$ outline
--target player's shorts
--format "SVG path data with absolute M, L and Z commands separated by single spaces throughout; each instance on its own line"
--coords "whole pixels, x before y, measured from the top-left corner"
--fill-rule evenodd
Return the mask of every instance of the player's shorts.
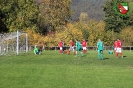
M 113 49 L 116 50 L 116 48 Z
M 87 48 L 85 47 L 83 47 L 83 50 L 87 50 Z
M 60 51 L 61 50 L 64 48 L 60 47 Z
M 70 50 L 74 50 L 74 46 L 72 46 L 71 45 Z
M 78 48 L 78 49 L 75 50 L 77 51 L 82 51 L 82 48 Z
M 98 53 L 103 53 L 103 50 L 98 50 Z
M 122 48 L 116 48 L 116 52 L 119 53 L 123 52 L 122 51 Z

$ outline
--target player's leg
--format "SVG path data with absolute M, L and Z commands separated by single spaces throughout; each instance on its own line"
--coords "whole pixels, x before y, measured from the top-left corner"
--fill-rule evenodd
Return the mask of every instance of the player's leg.
M 103 60 L 104 58 L 103 50 L 100 50 L 100 56 Z
M 119 50 L 119 52 L 121 57 L 123 58 L 122 49 L 121 47 Z
M 65 49 L 65 47 L 62 47 L 62 55 L 64 53 Z
M 116 48 L 114 48 L 114 55 L 116 52 Z
M 74 46 L 72 46 L 72 50 L 74 55 L 76 55 L 76 50 L 75 52 Z
M 85 54 L 87 51 L 87 47 L 85 47 Z
M 82 48 L 79 49 L 79 50 L 82 56 L 84 56 L 82 50 Z
M 70 47 L 67 51 L 68 56 L 69 55 L 71 50 L 71 45 Z
M 72 50 L 74 53 L 74 46 L 72 46 Z
M 100 60 L 100 50 L 98 50 L 98 60 Z
M 78 54 L 78 48 L 76 46 L 76 57 Z
M 87 47 L 85 47 L 85 54 L 87 51 Z
M 62 47 L 60 47 L 60 53 L 62 53 Z
M 67 52 L 67 54 L 70 54 L 71 49 L 71 45 Z
M 116 58 L 118 58 L 119 48 L 116 48 Z
M 85 53 L 85 47 L 83 47 L 83 53 Z

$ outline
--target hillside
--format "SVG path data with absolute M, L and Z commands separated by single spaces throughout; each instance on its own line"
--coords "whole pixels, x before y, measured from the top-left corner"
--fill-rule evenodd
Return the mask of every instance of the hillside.
M 72 18 L 71 16 L 72 21 L 74 21 L 78 20 L 78 18 L 81 12 L 85 12 L 88 13 L 89 18 L 97 20 L 102 20 L 104 16 L 104 12 L 102 10 L 102 5 L 104 4 L 105 0 L 72 0 L 71 8 L 73 12 Z

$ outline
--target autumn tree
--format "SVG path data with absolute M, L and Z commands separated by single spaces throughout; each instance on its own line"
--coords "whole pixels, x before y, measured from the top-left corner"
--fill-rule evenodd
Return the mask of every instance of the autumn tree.
M 123 45 L 126 46 L 132 46 L 133 44 L 133 28 L 131 27 L 126 27 L 128 28 L 124 28 L 120 33 L 120 37 L 123 42 Z
M 88 21 L 88 14 L 84 12 L 81 12 L 79 18 L 80 22 L 82 22 L 83 23 Z
M 42 17 L 42 19 L 40 19 L 40 28 L 41 26 L 40 32 L 46 32 L 51 31 L 62 30 L 62 26 L 63 26 L 65 25 L 67 20 L 69 20 L 71 13 L 70 6 L 71 0 L 39 0 L 39 6 Z

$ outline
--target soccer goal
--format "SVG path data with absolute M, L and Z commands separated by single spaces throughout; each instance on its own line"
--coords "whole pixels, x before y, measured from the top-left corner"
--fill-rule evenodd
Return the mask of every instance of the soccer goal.
M 17 55 L 19 55 L 19 53 L 24 52 L 26 52 L 27 54 L 28 50 L 28 37 L 27 33 L 18 31 L 17 32 L 13 32 L 4 34 L 0 34 L 0 41 L 1 39 L 0 44 L 0 55 L 13 54 L 13 53 Z

